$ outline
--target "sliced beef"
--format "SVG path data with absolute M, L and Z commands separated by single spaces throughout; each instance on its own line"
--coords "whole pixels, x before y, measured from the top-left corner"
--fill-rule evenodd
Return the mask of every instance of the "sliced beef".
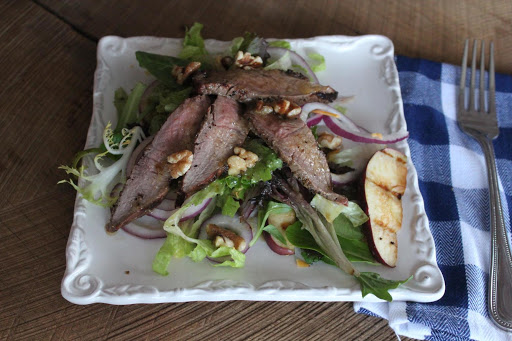
M 206 118 L 195 142 L 193 163 L 191 167 L 184 177 L 183 182 L 182 189 L 185 193 L 189 194 L 200 189 L 212 181 L 224 171 L 225 167 L 226 161 L 233 153 L 234 147 L 239 146 L 244 142 L 248 134 L 249 130 L 248 124 L 241 115 L 241 108 L 240 104 L 232 99 L 224 96 L 218 96 L 216 100 L 210 108 Z
M 267 100 L 286 99 L 298 105 L 302 105 L 309 102 L 331 102 L 336 98 L 338 93 L 330 87 L 312 83 L 306 78 L 300 74 L 290 71 L 254 69 L 254 70 L 233 69 L 228 71 L 214 71 L 199 73 L 194 76 L 193 80 L 197 91 L 201 94 L 219 95 L 228 96 L 240 102 L 249 102 L 258 99 Z
M 282 160 L 287 163 L 293 173 L 305 187 L 331 200 L 346 204 L 347 198 L 332 191 L 332 182 L 330 173 L 325 155 L 318 148 L 317 143 L 311 131 L 302 119 L 284 119 L 273 114 L 263 115 L 257 114 L 253 112 L 247 112 L 245 116 L 249 121 L 252 129 L 259 136 L 272 148 L 277 152 Z
M 146 214 L 147 211 L 161 202 L 169 190 L 170 175 L 168 169 L 166 159 L 168 155 L 185 149 L 192 150 L 194 145 L 194 140 L 210 104 L 208 96 L 198 96 L 188 99 L 171 114 L 160 130 L 155 136 L 151 144 L 146 147 L 143 155 L 135 165 L 123 189 L 116 205 L 113 209 L 111 219 L 105 228 L 110 232 L 114 232 L 131 221 Z

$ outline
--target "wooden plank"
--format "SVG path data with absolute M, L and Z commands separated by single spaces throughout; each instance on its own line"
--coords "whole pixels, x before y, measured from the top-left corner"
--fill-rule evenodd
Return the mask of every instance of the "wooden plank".
M 460 64 L 463 41 L 467 38 L 494 40 L 496 47 L 496 67 L 499 72 L 512 73 L 512 59 L 507 57 L 512 54 L 512 2 L 505 0 L 488 1 L 484 0 L 452 1 L 415 1 L 403 0 L 381 1 L 377 0 L 365 1 L 352 0 L 342 1 L 281 0 L 272 2 L 263 0 L 201 1 L 143 1 L 119 2 L 87 0 L 67 0 L 58 2 L 47 0 L 41 0 L 44 5 L 70 22 L 80 30 L 98 38 L 105 35 L 114 34 L 124 36 L 151 35 L 182 38 L 184 25 L 190 25 L 195 21 L 205 24 L 204 35 L 209 38 L 229 40 L 247 30 L 256 32 L 265 37 L 292 38 L 339 34 L 343 35 L 384 34 L 393 40 L 397 54 L 456 64 Z

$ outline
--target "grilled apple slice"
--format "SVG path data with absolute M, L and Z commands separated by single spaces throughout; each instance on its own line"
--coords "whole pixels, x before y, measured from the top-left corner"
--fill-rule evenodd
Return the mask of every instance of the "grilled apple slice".
M 387 148 L 375 153 L 368 163 L 365 174 L 364 185 L 364 190 L 367 212 L 369 219 L 364 228 L 370 248 L 376 260 L 381 263 L 390 267 L 395 267 L 397 260 L 397 233 L 400 229 L 402 224 L 402 214 L 403 212 L 401 198 L 405 191 L 407 172 L 405 155 L 393 149 Z

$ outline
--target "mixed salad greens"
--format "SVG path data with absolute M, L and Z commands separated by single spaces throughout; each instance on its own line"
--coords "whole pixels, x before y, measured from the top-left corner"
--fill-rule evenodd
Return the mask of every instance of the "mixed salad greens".
M 239 175 L 225 175 L 187 198 L 181 205 L 176 205 L 162 224 L 165 240 L 154 259 L 153 270 L 162 275 L 168 275 L 168 267 L 173 258 L 188 257 L 195 262 L 211 259 L 215 266 L 243 267 L 246 256 L 245 251 L 256 243 L 264 234 L 286 248 L 300 248 L 300 257 L 307 263 L 323 262 L 338 267 L 355 278 L 360 284 L 363 297 L 370 293 L 384 300 L 391 301 L 390 290 L 409 280 L 395 281 L 385 279 L 375 272 L 359 272 L 353 263 L 362 262 L 377 265 L 362 229 L 369 218 L 358 203 L 357 182 L 368 160 L 384 144 L 356 143 L 351 147 L 330 152 L 328 160 L 343 181 L 337 184 L 341 193 L 352 199 L 345 205 L 327 199 L 319 195 L 301 194 L 300 184 L 289 179 L 287 167 L 274 151 L 256 138 L 250 136 L 242 147 L 258 156 L 255 166 Z M 155 134 L 173 111 L 192 94 L 192 86 L 178 83 L 173 75 L 174 66 L 186 67 L 191 61 L 201 62 L 201 69 L 221 69 L 223 61 L 219 57 L 208 52 L 201 34 L 202 25 L 196 23 L 186 31 L 182 50 L 177 57 L 159 55 L 141 51 L 136 52 L 137 62 L 159 81 L 149 85 L 137 83 L 129 93 L 122 88 L 116 89 L 114 102 L 118 117 L 115 130 L 110 122 L 104 129 L 102 146 L 78 153 L 70 166 L 60 166 L 63 170 L 79 179 L 78 183 L 71 179 L 60 181 L 71 184 L 86 200 L 108 208 L 115 204 L 121 188 L 127 177 L 127 165 L 136 147 L 148 136 Z M 247 33 L 242 37 L 235 38 L 223 55 L 233 58 L 240 51 L 263 57 L 266 69 L 294 70 L 303 73 L 313 81 L 317 81 L 315 73 L 326 69 L 325 57 L 316 53 L 308 54 L 305 61 L 292 50 L 289 41 L 268 42 L 252 33 Z M 252 237 L 243 250 L 227 245 L 217 245 L 210 239 L 203 236 L 200 231 L 208 220 L 216 214 L 253 222 L 250 228 Z M 343 137 L 347 132 L 375 140 L 379 138 L 358 127 L 344 127 L 344 109 L 338 105 L 306 110 L 302 114 L 317 138 L 320 130 L 328 129 Z M 273 225 L 268 218 L 281 214 L 293 214 L 295 220 L 285 228 Z M 196 207 L 201 207 L 192 218 L 183 219 Z

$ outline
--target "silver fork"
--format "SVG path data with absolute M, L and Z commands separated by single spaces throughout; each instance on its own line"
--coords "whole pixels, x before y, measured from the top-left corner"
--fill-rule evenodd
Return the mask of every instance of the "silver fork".
M 499 327 L 508 331 L 512 330 L 512 256 L 505 226 L 499 191 L 493 144 L 492 140 L 498 136 L 499 132 L 496 115 L 495 100 L 494 46 L 491 41 L 490 46 L 489 78 L 488 101 L 488 111 L 485 110 L 485 45 L 483 40 L 481 44 L 479 95 L 478 106 L 475 105 L 475 82 L 477 51 L 477 40 L 473 42 L 472 62 L 468 109 L 465 108 L 466 75 L 469 40 L 466 40 L 463 54 L 461 81 L 459 91 L 457 118 L 459 126 L 463 131 L 477 140 L 480 144 L 484 153 L 487 167 L 490 197 L 491 247 L 491 263 L 488 290 L 488 307 L 489 313 L 493 320 Z

